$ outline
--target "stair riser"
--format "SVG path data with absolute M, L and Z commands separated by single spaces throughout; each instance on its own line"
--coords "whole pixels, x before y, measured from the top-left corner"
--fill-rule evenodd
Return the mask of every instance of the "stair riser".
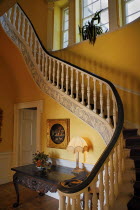
M 131 140 L 133 139 L 129 140 L 131 139 L 127 139 L 126 142 L 126 148 L 128 146 L 132 146 L 132 148 L 135 147 L 139 146 L 140 148 L 140 139 Z
M 140 198 L 140 189 L 135 189 L 134 187 L 134 194 L 135 196 L 139 196 Z
M 133 156 L 140 156 L 140 150 L 138 149 L 132 149 L 130 153 L 130 157 Z
M 135 168 L 140 168 L 140 160 L 138 161 L 134 161 Z
M 132 129 L 134 130 L 124 130 L 123 133 L 124 138 L 132 136 L 136 136 L 137 134 L 137 129 Z

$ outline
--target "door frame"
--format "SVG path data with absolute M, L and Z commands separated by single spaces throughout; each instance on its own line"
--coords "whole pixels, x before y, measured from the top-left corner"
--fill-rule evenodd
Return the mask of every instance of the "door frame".
M 40 142 L 41 142 L 41 124 L 41 115 L 43 111 L 43 100 L 38 100 L 40 101 L 35 101 L 20 103 L 15 104 L 14 107 L 14 129 L 13 146 L 13 152 L 12 163 L 12 167 L 17 167 L 19 163 L 18 164 L 19 150 L 19 140 L 20 142 L 19 135 L 20 117 L 20 109 L 36 107 L 37 109 L 37 117 L 36 134 L 36 151 L 40 151 L 41 146 Z

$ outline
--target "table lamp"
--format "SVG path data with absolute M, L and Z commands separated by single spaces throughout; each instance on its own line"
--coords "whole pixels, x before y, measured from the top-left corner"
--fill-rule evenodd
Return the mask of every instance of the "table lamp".
M 67 151 L 72 151 L 70 152 L 76 153 L 76 168 L 73 169 L 73 173 L 79 173 L 83 171 L 83 169 L 79 168 L 79 152 L 82 152 L 83 153 L 88 150 L 88 146 L 85 140 L 82 138 L 78 136 L 74 137 L 70 140 L 70 141 L 67 147 Z

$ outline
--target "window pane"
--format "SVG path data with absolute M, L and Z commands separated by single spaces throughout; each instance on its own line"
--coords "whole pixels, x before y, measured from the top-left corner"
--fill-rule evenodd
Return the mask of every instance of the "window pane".
M 90 4 L 96 0 L 83 0 L 83 3 L 84 7 Z
M 64 22 L 64 30 L 67 30 L 68 28 L 68 21 Z
M 101 0 L 101 9 L 107 8 L 108 6 L 108 0 Z
M 93 12 L 92 5 L 90 5 L 84 8 L 84 18 L 89 16 L 93 14 Z
M 97 12 L 96 11 L 100 10 L 100 1 L 96 1 L 98 2 L 93 3 L 93 13 Z
M 139 17 L 140 17 L 140 12 L 137 13 L 126 18 L 126 24 L 131 22 Z
M 126 16 L 131 15 L 129 14 L 137 13 L 135 12 L 140 11 L 140 0 L 133 0 L 131 1 L 126 3 Z
M 68 21 L 69 13 L 68 9 L 64 11 L 64 20 L 67 21 Z
M 66 48 L 68 46 L 68 42 L 64 42 L 63 44 L 63 48 Z
M 101 25 L 103 30 L 103 32 L 109 31 L 109 23 L 103 25 Z
M 101 24 L 103 24 L 108 23 L 109 19 L 108 14 L 108 10 L 104 10 L 106 11 L 102 11 L 101 14 Z
M 83 20 L 83 25 L 87 24 L 89 20 L 90 22 L 92 18 L 90 17 Z
M 64 31 L 64 35 L 63 42 L 69 41 L 68 40 L 68 31 L 66 31 L 65 33 Z

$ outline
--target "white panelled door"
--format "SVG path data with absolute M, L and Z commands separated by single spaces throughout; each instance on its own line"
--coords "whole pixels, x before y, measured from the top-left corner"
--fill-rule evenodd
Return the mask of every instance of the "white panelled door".
M 37 110 L 27 109 L 21 109 L 20 112 L 20 123 L 19 140 L 20 138 L 19 145 L 19 165 L 24 165 L 32 163 L 33 153 L 37 152 L 36 151 L 36 128 L 37 114 Z

